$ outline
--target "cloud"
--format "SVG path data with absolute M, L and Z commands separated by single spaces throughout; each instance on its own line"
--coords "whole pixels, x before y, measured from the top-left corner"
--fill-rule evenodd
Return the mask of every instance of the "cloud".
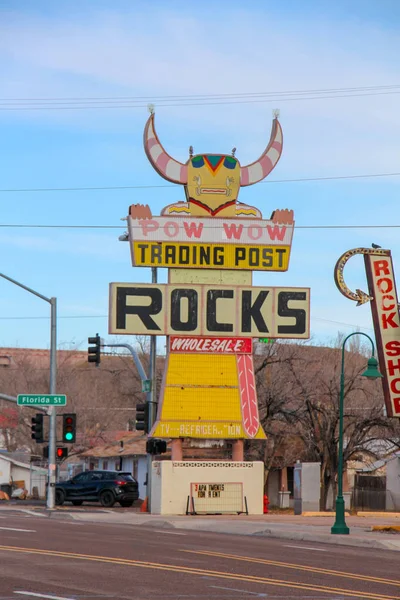
M 391 57 L 399 54 L 400 44 L 394 33 L 369 25 L 344 20 L 327 22 L 319 17 L 294 20 L 269 16 L 268 11 L 233 11 L 228 15 L 216 11 L 215 18 L 186 16 L 161 9 L 157 11 L 119 14 L 115 11 L 93 11 L 90 19 L 31 17 L 11 13 L 3 19 L 3 29 L 0 33 L 0 49 L 4 57 L 3 66 L 11 59 L 14 73 L 3 84 L 3 96 L 143 96 L 157 103 L 157 96 L 318 89 L 392 84 L 398 80 L 398 67 Z M 397 164 L 397 143 L 400 132 L 397 95 L 312 100 L 287 98 L 265 104 L 258 103 L 223 105 L 159 107 L 158 126 L 167 142 L 173 140 L 172 152 L 186 156 L 188 143 L 207 150 L 218 132 L 222 149 L 228 144 L 239 145 L 241 162 L 252 160 L 261 152 L 268 137 L 271 109 L 278 104 L 281 108 L 285 137 L 285 160 L 278 172 L 294 174 L 363 171 L 371 172 L 396 170 Z M 144 107 L 130 110 L 76 111 L 13 114 L 13 118 L 62 120 L 79 127 L 126 127 L 127 122 L 144 123 Z

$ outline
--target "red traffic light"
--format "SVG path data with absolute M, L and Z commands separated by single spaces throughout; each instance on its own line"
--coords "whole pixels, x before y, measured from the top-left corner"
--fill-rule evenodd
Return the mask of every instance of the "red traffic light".
M 64 459 L 68 457 L 68 449 L 64 447 L 56 447 L 56 460 L 60 460 Z M 45 446 L 43 449 L 43 458 L 48 460 L 49 456 L 49 446 Z
M 63 447 L 57 447 L 56 450 L 56 458 L 59 459 L 63 459 L 68 457 L 68 449 Z

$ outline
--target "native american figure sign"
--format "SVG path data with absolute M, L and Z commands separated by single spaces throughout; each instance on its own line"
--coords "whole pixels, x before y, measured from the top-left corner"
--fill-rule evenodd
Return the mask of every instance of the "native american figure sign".
M 168 269 L 168 284 L 111 284 L 110 303 L 110 333 L 166 335 L 168 340 L 166 364 L 156 420 L 150 435 L 158 438 L 263 439 L 265 434 L 260 424 L 252 352 L 252 338 L 309 338 L 309 288 L 252 287 L 252 271 L 284 271 L 288 269 L 294 225 L 293 211 L 288 209 L 273 210 L 270 219 L 263 220 L 260 209 L 238 200 L 240 188 L 259 183 L 273 170 L 281 157 L 283 142 L 281 126 L 275 114 L 269 142 L 259 159 L 242 167 L 233 150 L 230 154 L 195 154 L 190 146 L 188 160 L 183 163 L 171 157 L 161 143 L 155 129 L 155 115 L 151 114 L 144 128 L 144 148 L 151 165 L 166 180 L 184 186 L 186 200 L 169 204 L 155 217 L 147 204 L 134 204 L 129 207 L 128 225 L 133 266 L 164 267 Z

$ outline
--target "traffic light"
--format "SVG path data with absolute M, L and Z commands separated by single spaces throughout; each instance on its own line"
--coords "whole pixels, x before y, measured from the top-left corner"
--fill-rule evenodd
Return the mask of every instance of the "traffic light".
M 167 444 L 165 440 L 155 439 L 151 439 L 146 442 L 146 453 L 154 455 L 164 454 L 167 450 Z
M 141 431 L 148 433 L 149 429 L 149 403 L 140 403 L 136 405 L 136 421 L 135 426 L 136 430 Z
M 56 460 L 61 460 L 68 457 L 68 448 L 61 447 L 57 447 L 56 450 Z M 44 448 L 43 446 L 43 458 L 48 460 L 49 456 L 49 446 L 45 446 Z
M 56 450 L 56 458 L 57 460 L 61 460 L 68 457 L 68 448 L 62 447 L 57 447 Z
M 101 357 L 101 350 L 100 346 L 101 340 L 98 332 L 95 337 L 88 337 L 88 344 L 94 344 L 94 346 L 88 346 L 88 363 L 95 363 L 97 367 L 100 365 Z
M 68 414 L 62 414 L 63 421 L 62 440 L 63 443 L 75 443 L 76 439 L 76 413 L 70 413 Z
M 42 443 L 44 440 L 43 423 L 44 415 L 38 412 L 31 420 L 31 438 L 37 442 L 35 443 Z

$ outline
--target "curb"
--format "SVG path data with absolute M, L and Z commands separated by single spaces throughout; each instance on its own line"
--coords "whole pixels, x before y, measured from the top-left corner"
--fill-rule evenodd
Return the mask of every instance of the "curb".
M 396 551 L 400 551 L 400 545 L 392 544 L 390 540 L 382 540 L 342 535 L 344 536 L 333 536 L 303 532 L 285 532 L 283 531 L 277 532 L 270 530 L 264 530 L 250 535 L 270 537 L 278 539 L 282 539 L 313 542 L 318 543 L 336 545 L 377 549 Z
M 302 512 L 300 516 L 305 517 L 331 517 L 333 520 L 335 517 L 335 512 L 333 511 L 318 512 L 310 511 L 305 511 L 307 512 Z M 352 516 L 350 512 L 346 511 L 345 512 L 345 516 Z
M 399 532 L 400 534 L 400 525 L 390 525 L 386 526 L 382 525 L 375 525 L 377 526 L 372 526 L 371 531 L 375 531 L 392 532 Z
M 369 517 L 374 518 L 379 517 L 386 518 L 400 518 L 400 512 L 376 512 L 360 511 L 356 513 L 358 517 Z

